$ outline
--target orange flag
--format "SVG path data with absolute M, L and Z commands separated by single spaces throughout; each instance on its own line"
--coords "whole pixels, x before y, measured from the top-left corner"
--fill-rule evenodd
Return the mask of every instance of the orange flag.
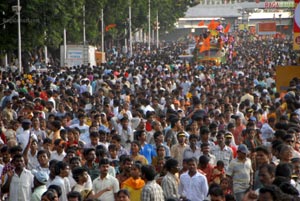
M 107 32 L 111 29 L 116 27 L 116 24 L 110 24 L 105 27 L 105 31 Z
M 220 23 L 218 22 L 216 22 L 213 20 L 212 19 L 208 26 L 209 31 L 210 30 L 214 30 L 218 27 Z
M 203 43 L 200 49 L 200 53 L 201 53 L 210 49 L 210 36 L 207 37 L 207 38 L 203 40 Z
M 203 20 L 199 22 L 198 25 L 199 26 L 204 26 L 205 24 Z
M 228 33 L 230 29 L 230 25 L 231 27 L 230 23 L 228 23 L 225 28 L 224 31 L 224 33 Z

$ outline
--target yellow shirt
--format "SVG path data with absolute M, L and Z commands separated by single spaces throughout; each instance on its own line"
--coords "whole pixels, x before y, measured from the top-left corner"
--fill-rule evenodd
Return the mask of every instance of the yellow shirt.
M 129 191 L 131 200 L 137 200 L 137 201 L 141 200 L 141 193 L 143 188 L 145 184 L 144 180 L 140 179 L 140 178 L 135 180 L 131 176 L 129 179 L 125 180 L 122 184 L 122 189 L 127 189 Z

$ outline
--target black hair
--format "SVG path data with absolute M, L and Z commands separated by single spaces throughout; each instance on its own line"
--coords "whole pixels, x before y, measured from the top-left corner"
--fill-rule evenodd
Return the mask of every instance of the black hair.
M 79 176 L 81 176 L 85 173 L 83 172 L 87 172 L 87 170 L 83 167 L 76 167 L 72 170 L 72 174 L 74 179 L 78 184 L 79 180 Z
M 50 157 L 49 151 L 48 153 L 46 150 L 39 150 L 37 153 L 37 159 L 40 155 L 45 154 L 46 154 L 49 159 Z
M 158 131 L 154 132 L 153 136 L 154 140 L 157 139 L 158 136 L 163 135 L 162 131 Z
M 59 175 L 61 172 L 61 170 L 64 170 L 67 166 L 68 168 L 68 164 L 67 163 L 63 161 L 60 161 L 56 163 L 55 166 L 55 175 Z
M 86 156 L 92 151 L 96 152 L 94 148 L 86 148 L 88 149 L 84 149 L 83 155 Z
M 176 168 L 178 165 L 178 161 L 176 159 L 172 158 L 171 158 L 167 160 L 165 164 L 165 167 L 167 171 L 171 171 L 172 168 Z
M 99 168 L 101 165 L 105 165 L 110 164 L 109 161 L 109 159 L 107 158 L 102 158 L 99 162 Z
M 283 164 L 279 164 L 276 168 L 275 174 L 276 178 L 278 176 L 286 177 L 287 178 L 291 178 L 292 173 L 293 169 L 292 165 L 288 163 L 281 163 Z
M 122 193 L 129 197 L 130 199 L 130 194 L 128 190 L 126 189 L 122 189 L 117 192 L 117 196 L 120 196 L 121 192 Z
M 144 175 L 148 182 L 149 181 L 153 181 L 155 179 L 156 173 L 155 168 L 151 165 L 144 165 L 143 167 L 142 165 L 141 171 L 142 175 Z
M 77 198 L 78 201 L 82 201 L 82 197 L 80 193 L 76 191 L 72 191 L 68 193 L 67 196 L 68 200 L 70 198 Z
M 50 185 L 48 188 L 48 190 L 51 190 L 56 192 L 59 198 L 62 194 L 62 190 L 60 186 L 56 185 Z

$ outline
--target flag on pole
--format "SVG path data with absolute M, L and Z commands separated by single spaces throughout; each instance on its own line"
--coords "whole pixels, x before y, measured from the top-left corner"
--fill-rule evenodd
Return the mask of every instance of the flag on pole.
M 224 31 L 224 33 L 228 33 L 230 29 L 230 25 L 231 27 L 230 23 L 228 23 L 225 28 Z
M 208 25 L 208 29 L 210 30 L 214 30 L 218 27 L 220 23 L 218 22 L 213 21 L 215 20 L 211 20 L 211 21 Z
M 200 48 L 200 53 L 201 53 L 205 51 L 210 50 L 210 36 L 207 37 L 207 38 L 203 40 L 203 43 L 201 47 Z
M 105 31 L 107 32 L 111 29 L 116 27 L 116 24 L 110 24 L 105 27 Z

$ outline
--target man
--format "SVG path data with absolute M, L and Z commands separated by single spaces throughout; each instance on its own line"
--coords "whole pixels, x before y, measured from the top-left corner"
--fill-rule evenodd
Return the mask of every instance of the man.
M 118 156 L 119 158 L 122 155 L 129 155 L 129 153 L 121 144 L 121 136 L 117 134 L 113 135 L 111 140 L 111 144 L 115 144 L 117 148 Z
M 248 189 L 253 186 L 253 173 L 251 160 L 246 155 L 250 153 L 246 145 L 242 144 L 241 143 L 238 147 L 237 154 L 237 158 L 231 161 L 227 171 L 227 176 L 232 179 L 233 192 L 235 197 L 237 201 L 241 201 L 245 194 Z
M 200 155 L 201 157 L 201 152 L 200 148 L 196 145 L 197 143 L 197 139 L 198 139 L 196 135 L 195 134 L 191 134 L 189 138 L 190 146 L 185 149 L 183 153 L 183 159 L 186 159 L 194 157 L 194 158 L 199 159 Z
M 64 150 L 65 146 L 65 142 L 61 139 L 56 139 L 54 142 L 55 152 L 54 150 L 51 154 L 50 160 L 54 160 L 53 159 L 60 161 L 63 161 L 66 155 L 66 154 Z
M 184 132 L 179 132 L 177 135 L 177 139 L 178 143 L 172 146 L 171 151 L 171 156 L 178 161 L 179 165 L 179 168 L 182 168 L 183 156 L 184 150 L 189 146 L 186 143 L 186 136 Z
M 49 159 L 47 151 L 43 150 L 39 150 L 37 153 L 37 158 L 39 165 L 34 168 L 34 170 L 44 172 L 49 175 L 50 174 L 49 163 Z
M 179 185 L 178 179 L 175 174 L 178 173 L 178 162 L 176 159 L 170 158 L 172 159 L 167 160 L 165 164 L 165 167 L 167 171 L 167 174 L 163 177 L 161 185 L 164 193 L 164 197 L 167 201 L 168 198 L 179 198 L 178 189 L 178 183 Z
M 156 173 L 156 172 L 153 166 L 149 165 L 144 165 L 141 169 L 142 177 L 144 180 L 146 184 L 143 188 L 141 197 L 141 201 L 164 201 L 164 197 L 162 188 L 157 184 L 155 179 Z
M 75 128 L 77 127 L 80 131 L 80 135 L 79 140 L 85 142 L 87 144 L 91 143 L 90 142 L 89 131 L 89 126 L 85 124 L 85 115 L 83 114 L 79 114 L 78 116 L 79 122 L 78 124 L 74 124 L 69 127 L 71 128 Z
M 98 164 L 95 163 L 96 159 L 96 152 L 94 148 L 87 148 L 89 149 L 85 149 L 83 154 L 86 162 L 84 166 L 83 167 L 87 169 L 88 173 L 90 176 L 92 180 L 92 181 L 98 177 L 100 173 L 99 170 Z
M 200 129 L 200 139 L 198 143 L 198 147 L 199 145 L 201 148 L 201 144 L 204 143 L 208 143 L 211 148 L 215 146 L 214 142 L 213 142 L 209 140 L 210 136 L 210 131 L 206 126 L 202 126 Z
M 177 117 L 173 117 L 170 119 L 171 125 L 171 129 L 168 130 L 165 135 L 165 142 L 171 147 L 176 144 L 177 144 L 176 133 L 182 129 L 182 127 L 180 119 Z
M 82 197 L 80 193 L 76 191 L 71 191 L 73 192 L 69 192 L 67 196 L 68 201 L 82 201 Z
M 69 173 L 69 169 L 70 169 L 68 164 L 62 161 L 58 161 L 60 162 L 56 163 L 54 168 L 55 170 L 55 176 L 54 180 L 49 184 L 51 185 L 55 185 L 60 186 L 62 191 L 62 195 L 60 197 L 60 201 L 67 201 L 67 195 L 71 190 L 70 184 L 68 178 Z
M 108 174 L 109 164 L 109 160 L 106 158 L 102 158 L 99 163 L 100 172 L 100 176 L 93 181 L 92 187 L 93 191 L 97 194 L 98 192 L 103 190 L 108 187 L 112 187 L 112 190 L 108 191 L 104 193 L 100 196 L 99 195 L 98 200 L 113 201 L 115 200 L 116 196 L 116 194 L 119 190 L 119 183 L 117 179 L 113 177 Z
M 23 156 L 19 154 L 15 154 L 13 158 L 13 163 L 15 168 L 13 172 L 13 170 L 9 170 L 6 175 L 4 180 L 4 184 L 1 189 L 3 194 L 9 192 L 9 201 L 13 201 L 30 200 L 31 196 L 31 189 L 33 186 L 33 178 L 34 178 L 31 172 L 25 168 L 25 164 Z
M 169 145 L 168 147 L 165 143 L 164 145 L 164 136 L 162 132 L 163 131 L 158 131 L 154 133 L 153 138 L 154 136 L 155 145 L 153 147 L 156 151 L 156 148 L 160 145 L 164 147 L 165 148 L 166 156 L 166 157 L 170 156 L 170 150 Z
M 208 185 L 206 177 L 202 174 L 197 171 L 197 161 L 195 158 L 191 158 L 187 160 L 188 168 L 188 172 L 182 174 L 180 177 L 179 192 L 180 196 L 189 200 L 196 201 L 202 201 L 207 197 L 208 189 Z
M 120 161 L 120 165 L 121 165 L 119 169 L 120 169 L 120 174 L 118 174 L 116 178 L 118 179 L 120 185 L 120 187 L 122 183 L 129 178 L 130 178 L 131 174 L 132 173 L 130 173 L 133 162 L 131 158 L 129 156 L 125 156 L 120 158 L 123 160 Z
M 213 201 L 224 201 L 226 200 L 225 197 L 223 190 L 222 191 L 221 187 L 217 186 L 215 187 L 214 187 L 209 190 L 210 200 Z
M 34 190 L 31 196 L 31 200 L 29 201 L 40 201 L 43 194 L 43 193 L 47 191 L 47 189 L 46 184 L 49 178 L 49 175 L 47 173 L 43 172 L 34 172 Z
M 210 165 L 215 166 L 217 162 L 216 159 L 216 157 L 212 154 L 210 152 L 210 147 L 209 143 L 202 143 L 201 146 L 201 151 L 202 155 L 204 155 L 209 158 L 209 164 L 212 164 Z
M 225 170 L 227 170 L 230 162 L 232 160 L 233 156 L 232 149 L 229 147 L 225 145 L 224 139 L 225 131 L 221 130 L 220 130 L 217 135 L 217 145 L 213 147 L 212 151 L 211 151 L 214 156 L 216 157 L 216 161 L 222 160 L 224 162 L 225 166 Z
M 26 119 L 22 121 L 22 125 L 23 131 L 18 135 L 17 136 L 17 141 L 22 148 L 23 150 L 23 152 L 29 142 L 29 139 L 30 135 L 33 135 L 36 140 L 37 138 L 33 133 L 32 134 L 30 130 L 31 128 L 31 121 L 28 119 Z
M 141 146 L 140 153 L 142 155 L 147 159 L 149 165 L 150 164 L 152 163 L 152 160 L 157 154 L 155 150 L 151 144 L 146 143 L 146 131 L 144 130 L 140 130 L 142 131 L 136 131 L 136 135 L 138 140 L 139 141 Z

